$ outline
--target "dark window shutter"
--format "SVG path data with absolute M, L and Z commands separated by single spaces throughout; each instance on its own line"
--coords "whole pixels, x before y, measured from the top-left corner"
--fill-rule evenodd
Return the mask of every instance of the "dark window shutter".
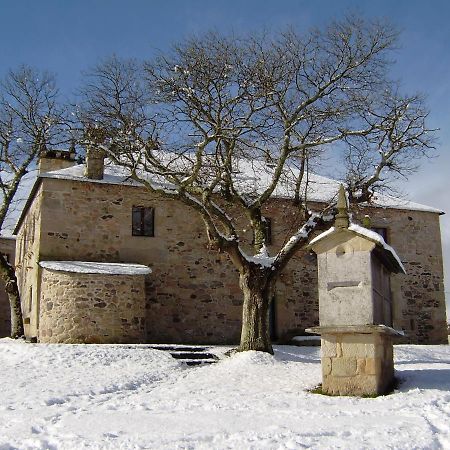
M 137 206 L 133 206 L 132 211 L 132 236 L 145 236 L 154 237 L 154 208 L 148 207 Z
M 143 235 L 153 237 L 154 235 L 154 208 L 143 208 Z

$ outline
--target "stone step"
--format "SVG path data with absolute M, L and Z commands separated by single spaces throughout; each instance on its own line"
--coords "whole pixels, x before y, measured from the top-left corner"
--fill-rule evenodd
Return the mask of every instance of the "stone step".
M 204 353 L 182 352 L 176 352 L 170 351 L 171 356 L 176 359 L 194 360 L 201 359 L 209 360 L 214 359 L 218 358 L 214 355 L 210 353 Z
M 149 347 L 157 350 L 167 351 L 182 352 L 202 352 L 208 349 L 205 347 L 197 347 L 185 346 L 157 345 L 153 345 Z
M 173 358 L 179 360 L 180 362 L 189 366 L 196 366 L 201 365 L 212 364 L 216 362 L 219 358 L 215 355 L 211 353 L 207 352 L 208 348 L 199 346 L 168 345 L 162 344 L 156 344 L 149 347 L 154 349 L 168 352 Z
M 216 363 L 218 361 L 214 360 L 187 360 L 181 362 L 189 366 L 207 365 Z

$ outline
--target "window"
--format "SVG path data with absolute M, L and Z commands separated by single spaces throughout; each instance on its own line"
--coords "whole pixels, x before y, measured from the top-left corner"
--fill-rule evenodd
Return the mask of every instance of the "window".
M 388 241 L 387 236 L 388 238 L 387 228 L 378 227 L 374 227 L 370 229 L 375 232 L 381 236 L 382 236 L 385 242 L 387 243 Z
M 132 211 L 132 236 L 147 236 L 154 237 L 154 208 L 149 207 L 137 206 L 133 206 Z
M 272 222 L 270 218 L 265 217 L 264 219 L 265 229 L 265 233 L 266 243 L 267 245 L 271 245 L 272 243 Z

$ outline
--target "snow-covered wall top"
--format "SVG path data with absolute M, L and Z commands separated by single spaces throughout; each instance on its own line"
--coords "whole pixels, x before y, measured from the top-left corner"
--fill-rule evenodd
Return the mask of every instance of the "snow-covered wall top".
M 92 274 L 117 275 L 145 275 L 151 273 L 151 269 L 145 265 L 137 264 L 111 263 L 105 263 L 81 261 L 42 261 L 38 264 L 42 267 L 49 270 L 69 272 Z

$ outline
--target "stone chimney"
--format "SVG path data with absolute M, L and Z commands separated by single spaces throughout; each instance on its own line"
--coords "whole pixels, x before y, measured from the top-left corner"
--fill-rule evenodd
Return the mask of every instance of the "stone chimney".
M 66 151 L 68 150 L 43 150 L 40 154 L 38 166 L 38 170 L 39 174 L 63 169 L 76 165 L 75 158 L 75 150 Z
M 92 179 L 99 180 L 103 179 L 104 175 L 104 167 L 105 151 L 97 147 L 88 146 L 86 154 L 86 160 L 85 177 Z

